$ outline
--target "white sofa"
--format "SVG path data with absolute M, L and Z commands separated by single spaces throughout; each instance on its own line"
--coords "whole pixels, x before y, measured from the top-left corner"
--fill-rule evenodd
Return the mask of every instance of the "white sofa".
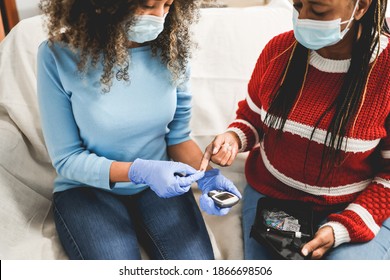
M 0 45 L 0 259 L 67 259 L 56 233 L 51 210 L 52 184 L 55 174 L 49 159 L 42 136 L 36 97 L 36 59 L 37 47 L 45 38 L 40 15 L 21 21 Z M 257 58 L 265 44 L 275 35 L 291 29 L 291 3 L 287 0 L 274 0 L 266 6 L 240 8 L 202 9 L 200 22 L 196 25 L 194 30 L 199 46 L 192 63 L 193 118 L 191 123 L 193 137 L 203 150 L 216 134 L 223 132 L 230 121 L 234 119 L 238 101 L 245 98 L 248 81 Z M 216 259 L 243 259 L 243 251 L 240 213 L 242 205 L 238 204 L 227 216 L 222 217 L 204 216 L 212 241 Z M 243 169 L 246 155 L 242 153 L 232 167 L 221 170 L 242 190 L 246 184 Z M 194 186 L 197 199 L 200 194 Z

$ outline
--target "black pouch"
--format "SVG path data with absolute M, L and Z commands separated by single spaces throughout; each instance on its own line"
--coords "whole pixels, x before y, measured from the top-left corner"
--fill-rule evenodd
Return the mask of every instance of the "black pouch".
M 252 226 L 250 236 L 260 243 L 266 246 L 274 256 L 277 259 L 301 260 L 310 258 L 310 255 L 305 257 L 300 253 L 303 245 L 312 239 L 313 235 L 313 225 L 314 213 L 310 204 L 298 201 L 291 201 L 275 199 L 267 197 L 263 197 L 258 200 L 255 220 Z M 285 229 L 290 227 L 289 226 L 281 225 L 284 223 L 277 224 L 277 219 L 271 218 L 278 215 L 282 217 L 284 212 L 286 218 L 293 222 L 297 222 L 300 226 L 293 225 L 289 228 L 295 228 L 294 231 Z

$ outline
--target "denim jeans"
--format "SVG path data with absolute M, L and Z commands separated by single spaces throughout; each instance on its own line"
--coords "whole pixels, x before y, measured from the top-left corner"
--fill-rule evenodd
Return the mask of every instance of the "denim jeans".
M 330 250 L 324 257 L 324 259 L 337 260 L 390 260 L 390 218 L 387 218 L 382 225 L 379 232 L 372 241 L 361 243 L 345 243 L 337 247 Z M 268 259 L 273 259 L 272 255 L 268 252 L 266 248 L 250 237 L 250 230 L 255 218 L 257 203 L 258 199 L 265 196 L 255 190 L 251 186 L 247 185 L 244 191 L 243 200 L 243 213 L 242 218 L 243 224 L 244 246 L 244 258 L 253 260 Z
M 121 196 L 91 187 L 79 187 L 54 194 L 54 212 L 57 231 L 63 246 L 70 259 L 141 259 L 139 244 L 143 246 L 150 259 L 214 259 L 212 247 L 204 222 L 191 190 L 183 195 L 167 199 L 159 198 L 152 190 L 148 189 L 138 194 L 131 196 Z

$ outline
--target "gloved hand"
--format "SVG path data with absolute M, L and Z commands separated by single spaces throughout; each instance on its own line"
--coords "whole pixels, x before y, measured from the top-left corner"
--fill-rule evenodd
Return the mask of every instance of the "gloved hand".
M 147 184 L 159 197 L 166 198 L 180 195 L 186 192 L 190 189 L 192 183 L 198 180 L 204 176 L 204 172 L 200 172 L 188 165 L 179 162 L 167 161 L 150 160 L 136 159 L 132 164 L 129 170 L 128 176 L 130 180 L 136 184 Z M 185 174 L 185 176 L 181 176 L 177 174 Z
M 208 196 L 208 192 L 212 190 L 221 190 L 226 191 L 232 193 L 236 195 L 240 198 L 242 197 L 240 193 L 233 183 L 220 173 L 220 169 L 211 169 L 213 170 L 206 171 L 204 177 L 198 180 L 198 186 L 202 193 L 200 200 L 200 208 L 207 213 L 211 215 L 216 215 L 220 216 L 225 215 L 229 212 L 231 208 L 221 208 L 216 205 L 212 199 Z

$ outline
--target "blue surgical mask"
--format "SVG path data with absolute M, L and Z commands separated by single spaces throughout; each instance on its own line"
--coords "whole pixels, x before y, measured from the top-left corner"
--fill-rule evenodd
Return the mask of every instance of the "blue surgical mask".
M 165 14 L 164 17 L 161 17 L 149 15 L 138 15 L 134 24 L 128 31 L 128 40 L 134 42 L 138 43 L 142 43 L 150 41 L 155 40 L 162 31 L 163 32 L 165 19 L 167 14 Z
M 337 43 L 344 38 L 345 34 L 349 31 L 349 27 L 354 18 L 355 12 L 358 6 L 359 0 L 355 3 L 355 7 L 349 20 L 341 22 L 341 18 L 333 20 L 328 21 L 324 21 L 307 19 L 298 19 L 299 14 L 297 10 L 293 8 L 293 21 L 294 35 L 297 41 L 301 44 L 307 48 L 313 50 L 317 50 L 329 46 L 333 45 Z M 348 23 L 345 29 L 342 32 L 339 25 Z

